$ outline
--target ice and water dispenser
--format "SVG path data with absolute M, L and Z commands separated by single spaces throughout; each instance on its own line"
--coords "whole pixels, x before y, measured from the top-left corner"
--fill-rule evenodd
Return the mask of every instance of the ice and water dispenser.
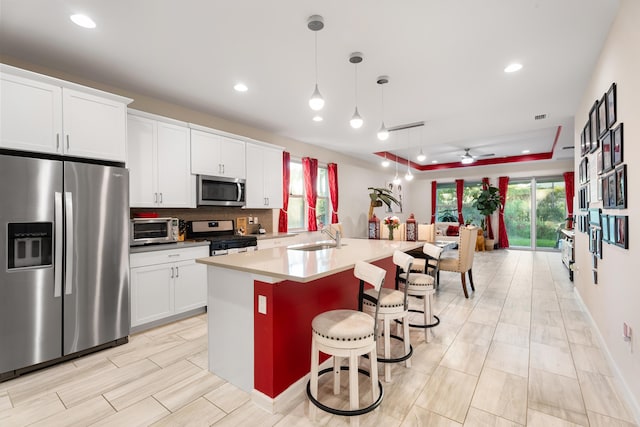
M 34 223 L 8 223 L 8 269 L 32 267 L 49 266 L 52 264 L 53 231 L 53 224 L 45 222 L 38 222 Z

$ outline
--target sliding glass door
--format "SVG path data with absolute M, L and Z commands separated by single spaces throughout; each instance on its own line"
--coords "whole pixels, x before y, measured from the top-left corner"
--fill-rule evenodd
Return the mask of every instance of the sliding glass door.
M 567 214 L 566 208 L 565 185 L 562 177 L 551 177 L 549 178 L 513 179 L 509 184 L 505 209 L 505 223 L 511 247 L 546 249 L 557 249 L 559 240 L 559 230 L 564 225 Z

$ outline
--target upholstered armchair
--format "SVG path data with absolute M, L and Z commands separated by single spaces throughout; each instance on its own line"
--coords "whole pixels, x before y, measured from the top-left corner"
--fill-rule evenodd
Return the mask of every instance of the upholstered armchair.
M 434 223 L 430 224 L 418 224 L 418 241 L 423 241 L 431 243 L 435 242 L 436 238 L 436 227 Z
M 445 258 L 441 259 L 439 269 L 441 271 L 459 272 L 461 275 L 461 282 L 465 297 L 468 298 L 465 273 L 468 273 L 471 289 L 475 291 L 472 275 L 472 268 L 475 251 L 475 246 L 478 227 L 463 227 L 461 226 L 459 230 L 459 240 L 457 257 L 451 258 Z

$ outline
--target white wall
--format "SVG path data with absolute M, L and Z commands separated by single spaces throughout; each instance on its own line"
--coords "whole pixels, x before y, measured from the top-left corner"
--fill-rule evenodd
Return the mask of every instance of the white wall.
M 616 18 L 575 116 L 575 144 L 579 147 L 579 133 L 587 120 L 589 111 L 595 100 L 600 98 L 614 81 L 617 85 L 617 123 L 624 122 L 624 162 L 627 166 L 628 206 L 626 210 L 604 210 L 604 214 L 629 215 L 629 250 L 603 243 L 603 259 L 598 261 L 598 285 L 592 283 L 591 263 L 587 235 L 582 233 L 576 233 L 576 264 L 578 268 L 574 281 L 576 289 L 589 311 L 606 343 L 607 348 L 635 405 L 636 418 L 640 419 L 640 274 L 637 264 L 640 260 L 640 201 L 640 194 L 635 190 L 640 180 L 640 3 L 636 0 L 623 0 Z M 634 330 L 631 344 L 622 340 L 623 322 L 627 322 Z M 590 177 L 595 177 L 595 155 L 590 155 L 590 162 L 594 167 L 591 171 Z M 579 152 L 575 160 L 576 171 L 579 164 Z M 601 203 L 592 203 L 592 207 L 602 207 Z M 576 179 L 576 193 L 579 186 Z

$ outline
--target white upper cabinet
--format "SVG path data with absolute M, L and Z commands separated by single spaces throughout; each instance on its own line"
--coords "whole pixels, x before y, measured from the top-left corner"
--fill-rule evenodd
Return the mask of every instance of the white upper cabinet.
M 225 136 L 196 129 L 191 129 L 191 174 L 204 175 L 245 179 L 245 142 Z
M 282 154 L 283 150 L 279 149 L 247 143 L 246 148 L 246 164 L 247 168 L 246 186 L 246 208 L 266 208 L 277 209 L 282 208 L 283 201 L 282 196 L 283 181 L 282 172 Z
M 103 160 L 124 162 L 126 158 L 126 105 L 132 100 L 104 92 L 1 64 L 0 84 L 0 147 L 4 148 Z
M 129 156 L 127 164 L 130 171 L 130 207 L 195 207 L 195 177 L 190 172 L 190 143 L 189 128 L 174 121 L 170 123 L 150 118 L 151 115 L 140 116 L 129 113 L 127 130 L 128 134 Z

